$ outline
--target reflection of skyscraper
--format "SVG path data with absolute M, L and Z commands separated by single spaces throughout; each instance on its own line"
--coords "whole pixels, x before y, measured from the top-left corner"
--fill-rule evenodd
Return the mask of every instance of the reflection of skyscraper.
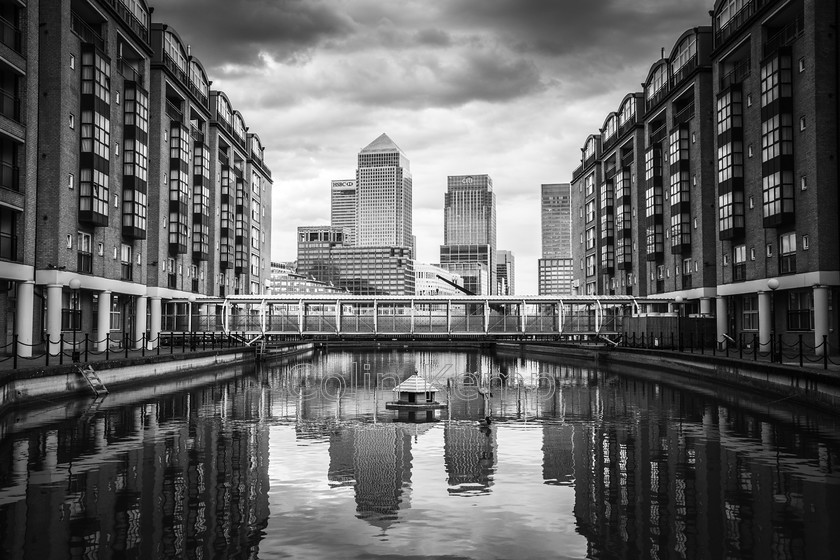
M 567 485 L 571 486 L 574 482 L 574 425 L 567 425 L 545 424 L 543 428 L 543 479 L 546 484 Z
M 330 460 L 328 474 L 328 479 L 331 486 L 346 486 L 351 485 L 355 482 L 354 462 L 355 430 L 349 429 L 332 432 L 329 437 L 329 454 Z
M 489 493 L 492 482 L 492 476 L 495 471 L 496 452 L 495 432 L 489 428 L 480 428 L 471 423 L 448 422 L 444 429 L 444 460 L 448 478 L 449 494 L 477 494 Z
M 411 439 L 409 433 L 400 426 L 392 424 L 377 424 L 375 425 L 360 425 L 355 428 L 354 446 L 355 444 L 354 465 L 356 483 L 355 489 L 358 517 L 385 530 L 397 519 L 398 510 L 408 506 L 408 496 L 403 496 L 403 487 L 411 482 Z

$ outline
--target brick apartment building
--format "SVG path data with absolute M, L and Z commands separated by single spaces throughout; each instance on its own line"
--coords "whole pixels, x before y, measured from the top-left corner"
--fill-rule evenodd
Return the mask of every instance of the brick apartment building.
M 809 345 L 820 346 L 827 335 L 830 346 L 837 347 L 840 287 L 840 213 L 838 209 L 838 3 L 819 0 L 718 0 L 713 6 L 711 25 L 686 30 L 677 40 L 671 52 L 654 62 L 639 91 L 629 93 L 600 129 L 583 142 L 581 166 L 573 172 L 572 192 L 574 281 L 577 293 L 645 295 L 664 294 L 681 301 L 681 313 L 716 317 L 718 341 L 756 334 L 763 345 L 780 338 L 791 344 L 802 334 Z
M 151 11 L 143 0 L 81 0 L 70 2 L 29 2 L 0 3 L 0 61 L 4 101 L 0 116 L 2 167 L 0 190 L 0 278 L 6 281 L 0 302 L 8 311 L 0 320 L 7 345 L 17 335 L 22 355 L 48 339 L 51 353 L 57 353 L 62 333 L 87 333 L 102 349 L 107 341 L 139 347 L 143 339 L 155 341 L 167 318 L 187 312 L 170 300 L 233 293 L 260 293 L 270 274 L 271 176 L 263 161 L 263 146 L 222 91 L 214 91 L 202 65 L 171 27 L 150 21 Z

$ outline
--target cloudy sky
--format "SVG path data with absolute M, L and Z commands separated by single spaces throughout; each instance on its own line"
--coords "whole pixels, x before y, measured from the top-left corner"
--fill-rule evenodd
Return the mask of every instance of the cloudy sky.
M 685 29 L 709 23 L 713 0 L 151 0 L 154 21 L 171 24 L 206 68 L 214 89 L 222 89 L 266 147 L 266 160 L 274 179 L 273 260 L 296 259 L 295 232 L 298 225 L 329 224 L 330 180 L 354 178 L 357 152 L 384 131 L 407 153 L 413 174 L 414 226 L 420 261 L 437 262 L 443 235 L 443 203 L 447 175 L 488 173 L 493 179 L 497 202 L 498 248 L 515 252 L 517 294 L 537 293 L 536 268 L 541 249 L 539 188 L 542 183 L 569 182 L 586 136 L 599 128 L 628 91 L 637 91 L 663 46 L 667 54 Z

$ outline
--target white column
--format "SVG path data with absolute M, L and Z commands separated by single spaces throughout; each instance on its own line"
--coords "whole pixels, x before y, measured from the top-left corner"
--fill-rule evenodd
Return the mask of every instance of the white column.
M 725 336 L 728 334 L 728 307 L 726 298 L 723 296 L 718 296 L 716 299 L 716 314 L 717 336 L 717 342 L 725 344 L 727 343 Z
M 822 356 L 825 352 L 827 348 L 823 344 L 825 338 L 829 333 L 829 291 L 827 286 L 819 285 L 813 286 L 814 324 L 814 343 L 817 355 Z
M 759 342 L 760 346 L 759 351 L 764 352 L 769 352 L 772 333 L 771 298 L 771 292 L 763 291 L 758 291 L 758 300 Z
M 712 314 L 711 307 L 711 302 L 712 298 L 706 297 L 702 297 L 704 298 L 700 298 L 700 314 L 703 316 L 708 316 Z
M 524 300 L 521 302 L 520 315 L 520 333 L 524 334 L 526 330 L 526 303 Z
M 111 326 L 110 324 L 111 300 L 111 292 L 106 290 L 99 293 L 98 300 L 98 320 L 97 347 L 98 351 L 105 351 L 109 342 L 108 340 Z
M 34 281 L 26 281 L 17 284 L 17 301 L 15 325 L 15 331 L 18 336 L 18 346 L 16 350 L 18 355 L 22 357 L 32 357 L 32 351 L 33 334 L 34 294 Z
M 304 304 L 303 300 L 299 300 L 298 313 L 298 326 L 299 334 L 302 334 L 304 329 Z
M 50 354 L 56 355 L 61 349 L 60 341 L 61 335 L 62 288 L 61 284 L 51 284 L 47 286 L 47 320 L 46 331 L 48 339 L 48 343 L 47 348 Z
M 150 314 L 149 337 L 148 349 L 158 348 L 159 344 L 159 340 L 162 324 L 162 303 L 160 297 L 151 297 Z
M 137 296 L 135 302 L 135 329 L 134 329 L 136 338 L 134 346 L 135 349 L 139 349 L 142 347 L 145 336 L 147 325 L 147 306 L 148 296 Z
M 378 334 L 378 303 L 375 299 L 373 302 L 373 318 L 374 334 Z
M 490 312 L 489 299 L 486 297 L 483 303 L 484 307 L 483 312 L 484 310 L 484 330 L 485 334 L 489 333 L 489 326 Z
M 447 333 L 451 335 L 451 309 L 452 303 L 451 298 L 447 300 L 446 315 Z
M 336 321 L 336 333 L 341 333 L 341 300 L 336 300 L 335 323 Z
M 415 329 L 415 300 L 411 300 L 410 305 L 411 305 L 410 326 L 410 333 L 414 335 Z

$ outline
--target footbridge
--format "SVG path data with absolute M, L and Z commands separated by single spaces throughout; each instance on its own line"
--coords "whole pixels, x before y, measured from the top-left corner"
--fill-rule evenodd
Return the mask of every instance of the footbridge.
M 650 312 L 667 311 L 671 298 L 619 296 L 578 296 L 572 297 L 540 296 L 378 296 L 315 294 L 311 295 L 235 295 L 221 298 L 201 297 L 172 301 L 163 318 L 163 334 L 191 332 L 233 334 L 251 342 L 267 337 L 298 338 L 431 339 L 438 338 L 541 338 L 550 339 L 598 337 L 614 338 L 620 331 L 622 317 Z

